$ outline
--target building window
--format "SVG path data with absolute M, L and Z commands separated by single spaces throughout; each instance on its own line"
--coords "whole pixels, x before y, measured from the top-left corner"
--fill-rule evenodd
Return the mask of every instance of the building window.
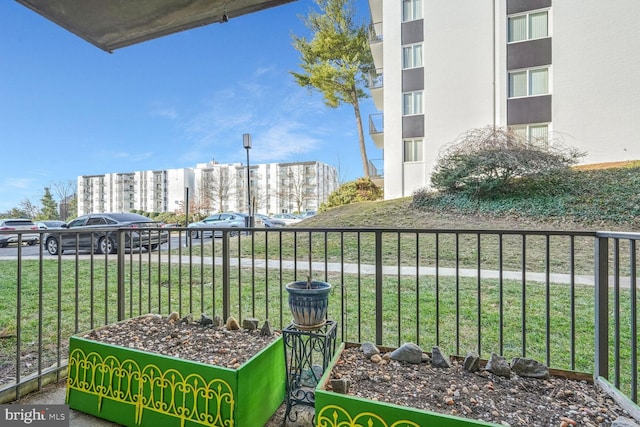
M 536 69 L 531 69 L 509 72 L 509 98 L 542 95 L 549 94 L 549 68 L 534 68 Z
M 416 91 L 416 92 L 403 93 L 403 115 L 415 115 L 423 113 L 423 91 Z
M 403 22 L 415 20 L 422 19 L 422 0 L 403 0 Z
M 508 42 L 516 42 L 549 37 L 549 15 L 548 11 L 542 11 L 508 17 Z
M 419 162 L 423 160 L 422 149 L 423 143 L 423 139 L 405 139 L 404 142 L 404 162 Z
M 404 46 L 403 49 L 403 69 L 419 67 L 423 67 L 422 44 L 414 44 L 416 45 Z
M 547 148 L 549 141 L 549 124 L 525 124 L 523 125 L 516 125 L 510 127 L 511 132 L 520 137 L 527 140 L 531 144 L 543 148 Z

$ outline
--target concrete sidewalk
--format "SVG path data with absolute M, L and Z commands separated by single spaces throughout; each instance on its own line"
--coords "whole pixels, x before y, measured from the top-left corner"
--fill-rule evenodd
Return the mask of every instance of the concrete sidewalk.
M 34 405 L 65 404 L 66 387 L 66 383 L 63 379 L 61 382 L 44 386 L 42 390 L 37 392 L 31 393 L 25 396 L 18 401 L 10 403 L 15 404 Z M 120 425 L 77 411 L 69 409 L 69 426 L 74 427 L 118 427 Z

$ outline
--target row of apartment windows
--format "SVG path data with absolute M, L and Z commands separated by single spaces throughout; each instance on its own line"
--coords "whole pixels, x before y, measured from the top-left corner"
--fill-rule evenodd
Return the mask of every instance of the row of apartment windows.
M 409 69 L 423 66 L 423 46 L 422 43 L 403 46 L 402 51 L 402 65 L 403 69 Z M 423 160 L 423 138 L 412 138 L 403 140 L 403 154 L 404 162 L 418 162 Z M 403 115 L 408 115 L 423 114 L 423 91 L 415 91 L 403 94 Z M 402 17 L 403 22 L 420 19 L 423 17 L 422 8 L 422 0 L 403 0 Z
M 508 16 L 508 28 L 507 39 L 508 43 L 526 41 L 550 37 L 550 10 L 537 10 Z M 550 94 L 550 70 L 547 66 L 518 70 L 509 71 L 508 78 L 509 83 L 508 94 L 509 98 L 545 95 Z M 532 144 L 544 148 L 548 147 L 549 137 L 549 123 L 540 124 L 526 124 L 511 126 L 510 130 L 515 134 L 527 140 Z
M 508 17 L 508 42 L 517 42 L 549 37 L 549 10 L 538 10 L 519 14 L 515 14 Z M 549 67 L 537 67 L 529 69 L 512 71 L 508 72 L 508 97 L 510 98 L 545 95 L 550 93 L 549 75 Z M 547 145 L 549 124 L 530 124 L 511 127 L 512 131 L 534 143 Z M 402 46 L 402 69 L 409 69 L 423 66 L 423 45 L 421 43 Z M 423 91 L 403 92 L 403 115 L 412 115 L 423 114 Z M 404 139 L 404 162 L 410 162 L 423 161 L 423 139 Z M 402 17 L 403 22 L 422 19 L 422 0 L 403 0 Z
M 509 83 L 508 94 L 509 98 L 545 95 L 550 93 L 549 74 L 549 67 L 543 67 L 509 72 Z M 423 114 L 423 91 L 416 91 L 412 92 L 403 93 L 403 116 L 412 115 Z

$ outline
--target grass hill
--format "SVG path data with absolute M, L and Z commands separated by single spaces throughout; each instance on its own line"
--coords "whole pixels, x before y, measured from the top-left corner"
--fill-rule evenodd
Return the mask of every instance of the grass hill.
M 427 197 L 417 198 L 412 197 L 386 201 L 356 203 L 331 209 L 301 223 L 299 227 L 374 227 L 484 229 L 547 229 L 640 231 L 640 161 L 623 164 L 583 166 L 574 170 L 558 179 L 549 181 L 524 193 L 515 192 L 490 199 L 476 199 L 461 195 L 429 193 Z

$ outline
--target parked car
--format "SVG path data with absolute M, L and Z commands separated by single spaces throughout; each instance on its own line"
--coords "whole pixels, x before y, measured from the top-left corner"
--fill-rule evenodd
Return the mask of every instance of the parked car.
M 117 230 L 123 228 L 133 229 L 125 234 L 125 249 L 143 248 L 147 250 L 154 250 L 168 241 L 168 232 L 164 230 L 135 230 L 136 228 L 153 229 L 161 229 L 158 223 L 144 216 L 133 213 L 101 213 L 99 214 L 90 214 L 81 216 L 62 226 L 61 229 L 49 232 L 44 239 L 46 250 L 53 255 L 70 250 L 86 250 L 100 254 L 117 252 L 118 236 Z
M 261 220 L 264 225 L 265 228 L 269 228 L 282 227 L 286 225 L 286 223 L 285 222 L 278 219 L 272 218 L 266 215 L 257 213 L 253 215 L 258 219 Z M 257 220 L 256 223 L 257 225 Z
M 300 214 L 299 216 L 303 219 L 309 218 L 317 215 L 317 212 L 313 210 L 309 210 L 311 211 L 306 211 Z
M 38 229 L 42 230 L 51 229 L 62 228 L 66 225 L 66 221 L 56 220 L 47 220 L 43 221 L 40 221 L 36 222 Z
M 10 218 L 6 219 L 0 219 L 0 230 L 4 231 L 25 230 L 33 230 L 37 231 L 37 226 L 32 220 L 23 218 Z M 8 234 L 0 234 L 0 247 L 6 247 L 12 243 L 18 243 L 19 239 L 17 234 Z M 22 242 L 26 243 L 31 246 L 37 243 L 39 239 L 39 234 L 35 233 L 22 233 Z
M 296 215 L 288 213 L 280 213 L 272 216 L 272 218 L 283 221 L 286 225 L 297 223 L 303 220 L 302 219 L 302 218 Z
M 208 230 L 202 230 L 205 228 L 241 228 L 246 226 L 246 221 L 247 215 L 245 214 L 233 212 L 228 212 L 224 213 L 219 213 L 211 215 L 200 221 L 188 224 L 188 228 L 193 229 L 189 232 L 192 238 L 204 238 L 206 235 L 218 237 L 222 237 L 222 231 L 220 230 Z M 230 235 L 236 235 L 237 231 L 232 231 Z

